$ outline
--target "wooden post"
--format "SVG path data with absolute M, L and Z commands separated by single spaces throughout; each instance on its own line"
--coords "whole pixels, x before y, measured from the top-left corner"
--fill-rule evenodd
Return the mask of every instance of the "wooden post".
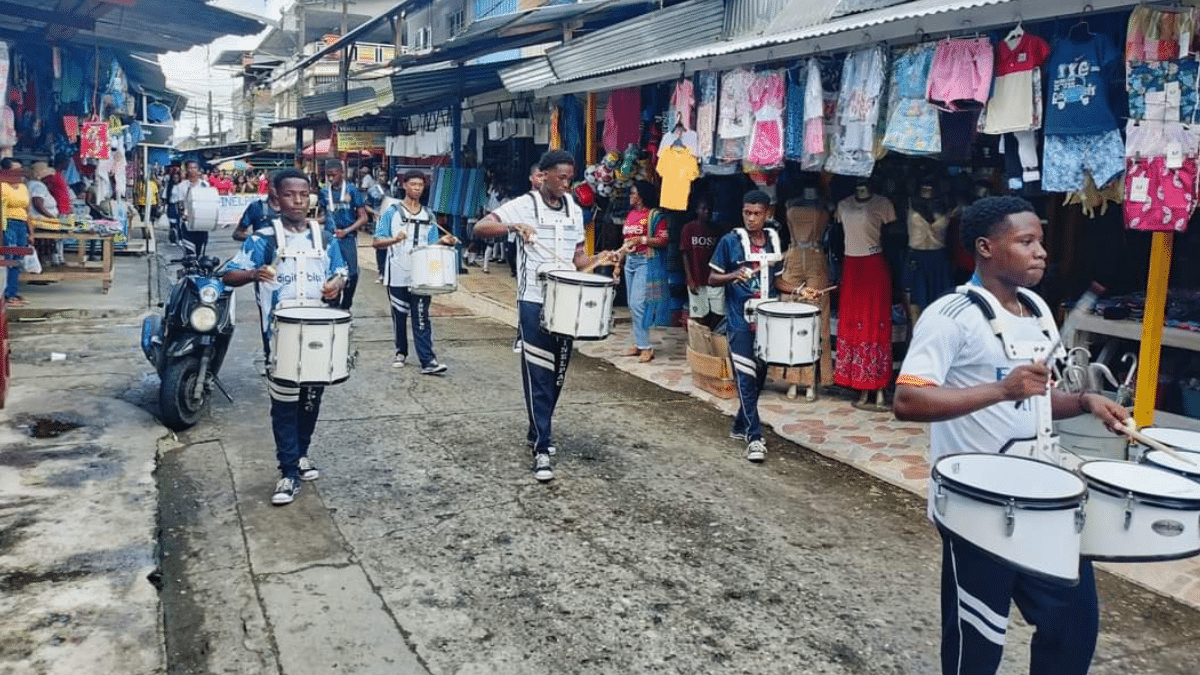
M 1148 426 L 1154 422 L 1164 320 L 1174 233 L 1170 232 L 1155 232 L 1152 236 L 1149 270 L 1143 319 L 1137 378 L 1134 417 L 1139 426 Z

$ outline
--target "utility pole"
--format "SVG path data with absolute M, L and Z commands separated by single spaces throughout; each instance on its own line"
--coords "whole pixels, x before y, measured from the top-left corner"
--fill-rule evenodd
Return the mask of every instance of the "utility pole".
M 218 136 L 222 138 L 220 142 L 224 143 L 223 134 L 223 112 L 219 111 L 217 113 L 217 130 Z
M 208 98 L 207 112 L 208 122 L 208 138 L 211 143 L 213 136 L 214 123 L 213 114 L 213 105 L 212 92 L 208 91 Z

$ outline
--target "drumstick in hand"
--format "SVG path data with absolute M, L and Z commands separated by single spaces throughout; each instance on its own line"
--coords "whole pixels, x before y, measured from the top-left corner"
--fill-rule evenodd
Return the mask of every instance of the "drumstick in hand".
M 1121 425 L 1117 428 L 1123 433 L 1135 440 L 1156 450 L 1161 451 L 1177 460 L 1196 467 L 1196 463 L 1187 458 L 1168 446 L 1145 435 L 1130 426 Z

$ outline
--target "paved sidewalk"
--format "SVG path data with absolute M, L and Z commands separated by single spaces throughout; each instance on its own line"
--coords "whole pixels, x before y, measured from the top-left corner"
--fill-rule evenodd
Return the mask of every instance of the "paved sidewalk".
M 889 413 L 873 413 L 853 408 L 849 392 L 829 388 L 815 403 L 786 397 L 787 384 L 769 380 L 759 403 L 761 421 L 781 436 L 797 444 L 920 495 L 926 495 L 931 470 L 926 460 L 928 441 L 925 425 L 899 422 Z M 685 328 L 653 328 L 652 338 L 656 345 L 654 361 L 644 364 L 619 354 L 629 343 L 629 324 L 621 319 L 628 316 L 627 310 L 619 308 L 612 336 L 602 341 L 575 341 L 576 349 L 582 354 L 606 360 L 622 370 L 674 391 L 687 393 L 732 416 L 738 407 L 737 400 L 722 399 L 694 386 L 686 359 L 687 336 Z M 471 267 L 467 275 L 459 277 L 459 292 L 434 298 L 435 304 L 457 305 L 515 326 L 515 304 L 516 284 L 505 265 L 491 265 L 491 274 L 483 274 L 479 268 Z M 1184 560 L 1158 563 L 1099 563 L 1100 568 L 1141 586 L 1200 609 L 1200 556 Z M 741 453 L 743 449 L 738 442 L 719 437 L 712 442 L 729 446 L 730 453 Z M 374 269 L 373 255 L 365 248 L 361 263 Z

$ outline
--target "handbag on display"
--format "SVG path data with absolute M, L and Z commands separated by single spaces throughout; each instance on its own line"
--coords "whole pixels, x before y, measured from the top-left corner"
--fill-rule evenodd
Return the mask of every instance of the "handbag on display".
M 508 137 L 505 134 L 504 115 L 501 105 L 497 102 L 494 119 L 487 124 L 487 130 L 488 140 L 497 141 L 504 140 Z
M 514 115 L 514 129 L 513 138 L 532 138 L 535 134 L 535 127 L 531 105 L 527 101 L 524 116 L 518 117 Z
M 94 116 L 82 123 L 80 145 L 80 157 L 86 159 L 107 160 L 110 156 L 109 129 L 108 123 L 102 120 L 98 116 Z

